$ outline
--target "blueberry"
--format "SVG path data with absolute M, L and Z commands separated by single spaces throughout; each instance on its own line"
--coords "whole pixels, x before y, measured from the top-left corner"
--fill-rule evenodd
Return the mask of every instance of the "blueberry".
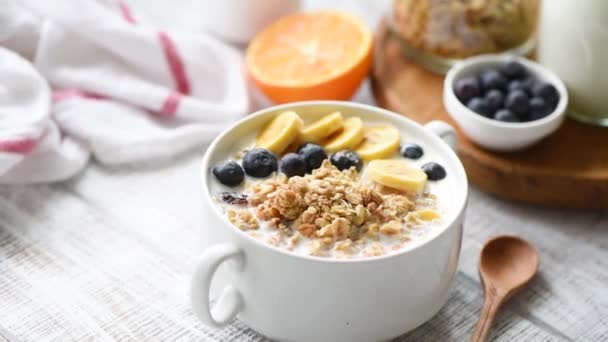
M 520 119 L 508 109 L 501 109 L 494 114 L 494 119 L 498 121 L 505 122 L 520 122 Z
M 506 77 L 510 80 L 518 79 L 522 79 L 526 77 L 527 71 L 523 65 L 515 61 L 511 61 L 499 67 L 500 72 Z
M 306 161 L 307 165 L 307 172 L 310 172 L 315 169 L 320 167 L 323 161 L 328 158 L 327 154 L 324 149 L 320 146 L 316 144 L 310 143 L 305 143 L 298 148 L 298 153 L 303 156 Z
M 481 84 L 483 91 L 487 91 L 491 89 L 498 89 L 506 92 L 508 83 L 506 78 L 502 74 L 495 70 L 491 69 L 485 71 L 480 74 L 480 78 Z
M 402 145 L 400 152 L 403 157 L 416 160 L 422 157 L 424 153 L 423 149 L 418 145 L 413 143 L 409 143 Z
M 212 173 L 218 180 L 221 183 L 228 186 L 236 186 L 240 184 L 244 179 L 245 174 L 243 170 L 239 164 L 234 161 L 227 161 L 212 168 Z
M 468 108 L 477 113 L 484 116 L 490 116 L 491 114 L 491 109 L 486 99 L 476 97 L 470 100 L 467 105 Z
M 513 80 L 509 82 L 508 87 L 508 92 L 512 92 L 517 90 L 521 90 L 527 92 L 528 92 L 528 88 L 524 82 L 525 81 L 519 80 Z
M 456 96 L 461 102 L 466 104 L 469 100 L 473 98 L 481 95 L 481 93 L 478 81 L 476 77 L 467 77 L 459 80 L 455 82 L 454 92 Z
M 526 121 L 534 121 L 539 120 L 545 117 L 546 117 L 546 115 L 542 115 L 539 113 L 533 113 L 531 112 Z
M 344 170 L 348 169 L 354 166 L 358 171 L 362 168 L 363 163 L 358 154 L 351 150 L 343 150 L 337 152 L 331 156 L 330 160 L 332 164 L 340 170 Z
M 558 100 L 551 103 L 546 104 L 549 106 L 549 113 L 553 112 L 556 109 L 559 102 L 559 99 L 556 99 Z
M 530 101 L 530 120 L 537 120 L 542 118 L 548 115 L 555 109 L 542 98 L 538 97 L 533 97 Z
M 530 95 L 532 95 L 532 90 L 537 81 L 534 77 L 529 77 L 521 81 L 522 83 L 523 89 Z
M 543 98 L 546 102 L 550 103 L 555 104 L 559 101 L 559 94 L 556 88 L 552 85 L 546 82 L 539 81 L 535 83 L 532 89 L 532 93 L 534 96 Z
M 254 148 L 245 154 L 243 158 L 243 165 L 245 172 L 249 175 L 253 177 L 260 178 L 266 177 L 278 170 L 278 164 L 276 156 L 271 152 L 265 149 L 261 148 Z
M 302 150 L 310 145 L 313 145 L 320 146 L 313 143 L 307 142 L 306 142 L 301 144 L 297 147 L 296 152 L 296 153 L 300 153 Z
M 432 181 L 435 181 L 440 180 L 446 177 L 446 172 L 444 168 L 439 164 L 434 162 L 430 162 L 425 164 L 421 167 L 423 171 L 427 174 L 427 178 Z
M 495 89 L 492 89 L 486 93 L 485 98 L 488 105 L 491 113 L 495 112 L 503 106 L 504 101 L 504 97 L 503 93 L 499 90 Z
M 529 102 L 528 95 L 522 90 L 516 90 L 509 93 L 505 100 L 505 108 L 510 110 L 514 114 L 521 118 L 527 115 L 529 108 Z
M 294 153 L 289 153 L 284 155 L 280 162 L 280 171 L 289 177 L 298 176 L 304 176 L 308 170 L 308 166 L 306 160 L 303 155 Z

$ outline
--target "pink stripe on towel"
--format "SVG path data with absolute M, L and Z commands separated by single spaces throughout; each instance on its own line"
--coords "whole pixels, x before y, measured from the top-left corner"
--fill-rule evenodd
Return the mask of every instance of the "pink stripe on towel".
M 0 140 L 0 152 L 4 152 L 22 154 L 27 154 L 32 151 L 35 146 L 37 142 L 35 139 L 29 138 L 18 138 L 16 139 Z
M 171 92 L 166 99 L 164 103 L 160 113 L 164 116 L 174 116 L 176 112 L 182 95 L 180 93 L 176 92 Z
M 189 95 L 191 91 L 190 83 L 186 75 L 184 64 L 173 41 L 166 32 L 161 31 L 157 34 L 164 51 L 165 56 L 174 80 L 176 84 L 177 91 L 185 95 Z
M 52 101 L 55 103 L 64 100 L 77 97 L 84 98 L 101 100 L 99 99 L 105 99 L 108 98 L 102 95 L 84 91 L 76 89 L 68 89 L 64 90 L 54 91 L 52 97 Z
M 191 91 L 191 87 L 190 82 L 186 74 L 184 63 L 172 38 L 166 33 L 166 32 L 160 31 L 157 34 L 158 40 L 163 50 L 170 72 L 175 84 L 176 89 L 177 90 L 168 94 L 159 113 L 165 116 L 173 116 L 176 112 L 182 95 L 189 95 Z M 128 22 L 132 24 L 137 24 L 131 10 L 127 4 L 123 0 L 118 0 L 117 3 L 122 16 Z
M 123 1 L 119 0 L 117 3 L 119 9 L 121 13 L 121 14 L 126 21 L 132 24 L 136 23 L 135 19 L 130 9 L 127 4 Z

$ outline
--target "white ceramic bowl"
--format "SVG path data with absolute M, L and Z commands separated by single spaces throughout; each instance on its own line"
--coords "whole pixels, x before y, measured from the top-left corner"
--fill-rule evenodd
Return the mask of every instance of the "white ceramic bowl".
M 495 151 L 514 151 L 523 149 L 532 145 L 557 130 L 563 121 L 568 101 L 568 96 L 566 88 L 562 81 L 552 72 L 539 64 L 526 59 L 509 55 L 482 55 L 463 60 L 450 69 L 445 78 L 444 85 L 443 101 L 447 111 L 458 124 L 469 138 L 482 147 Z M 501 65 L 511 60 L 515 60 L 524 65 L 530 74 L 555 86 L 560 96 L 560 100 L 555 110 L 547 116 L 539 120 L 519 123 L 507 123 L 494 120 L 485 117 L 472 111 L 459 101 L 453 91 L 456 81 L 465 77 L 479 74 L 483 70 Z
M 300 6 L 301 0 L 249 0 L 245 1 L 239 0 L 201 1 L 192 1 L 200 10 L 191 12 L 187 17 L 196 24 L 202 26 L 208 31 L 220 38 L 238 44 L 247 44 L 254 36 L 268 25 L 282 17 L 297 11 Z
M 332 101 L 313 101 L 282 105 L 263 110 L 246 117 L 216 138 L 207 151 L 202 162 L 203 220 L 201 253 L 191 284 L 191 296 L 194 312 L 207 325 L 220 327 L 232 321 L 235 317 L 260 333 L 274 340 L 287 341 L 319 342 L 334 341 L 365 342 L 387 340 L 414 329 L 432 317 L 446 302 L 451 281 L 456 271 L 461 243 L 463 214 L 466 205 L 468 186 L 464 169 L 455 153 L 440 136 L 449 141 L 456 136 L 453 128 L 442 122 L 435 122 L 422 126 L 400 115 L 374 107 L 360 104 Z M 232 225 L 218 207 L 213 198 L 217 183 L 209 169 L 235 150 L 244 137 L 256 132 L 274 116 L 285 110 L 294 110 L 305 119 L 311 120 L 336 110 L 341 111 L 345 117 L 358 116 L 365 120 L 386 122 L 396 126 L 409 141 L 415 141 L 425 148 L 425 158 L 427 154 L 443 165 L 448 176 L 440 182 L 446 186 L 446 197 L 438 200 L 446 201 L 448 210 L 444 213 L 442 225 L 433 230 L 422 240 L 416 241 L 401 251 L 377 257 L 344 260 L 300 255 L 283 250 L 255 239 Z M 212 308 L 210 297 L 216 299 Z

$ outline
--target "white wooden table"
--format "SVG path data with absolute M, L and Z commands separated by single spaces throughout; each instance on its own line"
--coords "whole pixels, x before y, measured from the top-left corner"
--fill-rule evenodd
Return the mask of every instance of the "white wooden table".
M 204 151 L 204 146 L 172 160 L 113 169 L 93 164 L 80 175 L 67 182 L 49 185 L 0 187 L 0 341 L 266 341 L 262 337 L 238 322 L 218 331 L 203 326 L 193 316 L 188 297 L 190 271 L 198 252 L 198 232 L 205 219 L 199 216 L 200 192 L 198 184 L 199 160 Z M 608 341 L 608 212 L 588 212 L 535 208 L 502 201 L 472 189 L 465 225 L 465 233 L 459 268 L 448 302 L 438 315 L 416 330 L 402 337 L 398 341 L 466 341 L 472 332 L 483 300 L 477 274 L 477 256 L 484 241 L 493 235 L 508 233 L 520 235 L 532 241 L 542 253 L 540 273 L 529 287 L 511 301 L 502 312 L 492 332 L 495 341 Z M 373 23 L 378 12 L 376 3 L 361 1 L 355 4 L 343 0 L 330 3 L 347 8 L 365 16 Z M 372 102 L 367 86 L 356 97 L 357 101 Z M 324 1 L 310 1 L 307 6 L 316 7 Z

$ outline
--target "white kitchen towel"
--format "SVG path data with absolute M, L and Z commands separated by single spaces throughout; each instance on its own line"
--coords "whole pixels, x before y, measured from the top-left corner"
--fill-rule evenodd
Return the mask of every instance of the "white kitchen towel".
M 90 154 L 103 164 L 116 164 L 161 158 L 176 154 L 208 141 L 229 124 L 247 112 L 249 103 L 241 56 L 238 51 L 202 33 L 172 32 L 160 31 L 141 22 L 123 1 L 67 0 L 0 0 L 0 183 L 50 182 L 68 178 L 85 166 Z

